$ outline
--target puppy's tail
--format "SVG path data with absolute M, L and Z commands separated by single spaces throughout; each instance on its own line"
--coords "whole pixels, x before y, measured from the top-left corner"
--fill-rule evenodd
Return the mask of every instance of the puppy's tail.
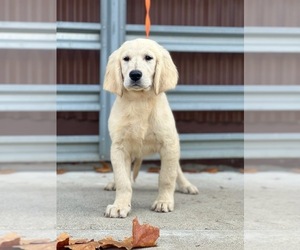
M 133 181 L 135 181 L 138 175 L 143 159 L 140 158 L 136 158 L 133 163 Z

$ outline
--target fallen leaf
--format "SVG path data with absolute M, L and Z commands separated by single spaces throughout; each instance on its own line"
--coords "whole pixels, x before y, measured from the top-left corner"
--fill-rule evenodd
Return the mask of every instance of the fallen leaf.
M 140 225 L 137 218 L 136 217 L 133 221 L 133 227 L 132 231 L 133 237 L 133 247 L 149 247 L 156 246 L 156 242 L 160 235 L 160 231 L 159 228 L 146 224 Z
M 122 241 L 118 241 L 111 237 L 107 237 L 101 240 L 97 241 L 85 239 L 70 239 L 70 235 L 66 233 L 60 234 L 55 241 L 49 241 L 48 239 L 40 240 L 27 240 L 21 239 L 19 235 L 12 233 L 6 235 L 0 238 L 0 250 L 6 250 L 11 249 L 15 246 L 19 248 L 17 249 L 30 250 L 95 250 L 111 248 L 124 248 L 130 250 L 134 248 L 145 247 L 151 247 L 156 246 L 156 242 L 159 236 L 159 228 L 155 227 L 151 225 L 147 224 L 140 225 L 136 217 L 133 221 L 132 232 L 132 236 L 126 238 Z
M 243 169 L 239 169 L 239 172 L 244 173 L 256 173 L 259 171 L 255 168 L 245 168 Z
M 52 243 L 54 242 L 48 239 L 42 239 L 32 240 L 22 239 L 21 237 L 20 245 L 36 244 L 43 244 L 48 243 Z
M 63 174 L 64 174 L 68 171 L 64 169 L 57 169 L 57 171 L 56 171 L 58 175 Z
M 201 172 L 213 173 L 217 173 L 218 172 L 218 168 L 208 168 L 204 170 Z
M 51 241 L 53 242 L 43 243 L 34 243 L 26 245 L 21 245 L 17 247 L 23 250 L 56 250 L 56 242 L 55 242 Z
M 107 237 L 99 241 L 101 247 L 104 248 L 109 248 L 113 247 L 122 248 L 126 248 L 127 250 L 131 250 L 133 247 L 133 243 L 132 245 L 133 240 L 132 237 L 126 238 L 122 241 L 117 241 L 111 237 Z
M 146 224 L 140 225 L 137 218 L 136 217 L 133 221 L 132 232 L 132 237 L 126 238 L 122 241 L 117 241 L 110 237 L 105 238 L 99 241 L 100 244 L 101 242 L 101 247 L 106 248 L 110 247 L 125 248 L 128 250 L 130 250 L 134 248 L 143 247 L 151 247 L 156 246 L 156 242 L 159 237 L 159 232 L 160 232 L 159 228 L 153 226 L 149 224 Z
M 95 241 L 91 241 L 86 243 L 82 243 L 66 246 L 65 250 L 66 249 L 77 250 L 93 250 L 100 249 L 101 245 L 99 242 Z
M 14 247 L 12 246 L 20 245 L 20 241 L 21 237 L 18 234 L 14 233 L 9 233 L 0 238 L 0 249 L 8 249 Z
M 15 170 L 9 169 L 0 169 L 0 174 L 11 174 L 17 172 Z
M 69 239 L 69 243 L 70 245 L 79 244 L 83 244 L 88 243 L 93 241 L 95 240 L 81 239 Z
M 159 173 L 160 172 L 160 168 L 158 167 L 149 167 L 147 171 L 149 173 Z
M 70 236 L 66 233 L 62 233 L 57 237 L 56 241 L 49 241 L 48 239 L 42 240 L 23 240 L 23 238 L 18 246 L 18 248 L 25 250 L 64 250 L 67 248 L 64 248 L 70 244 L 69 241 Z
M 186 173 L 197 173 L 200 172 L 196 169 L 187 169 L 183 168 L 182 171 Z
M 300 173 L 300 168 L 292 168 L 292 172 L 296 173 Z
M 108 163 L 104 162 L 101 162 L 102 166 L 101 167 L 95 166 L 94 169 L 96 172 L 101 173 L 107 173 L 112 172 L 112 168 L 111 167 Z
M 57 241 L 56 249 L 59 250 L 64 250 L 66 245 L 67 247 L 69 244 L 69 238 L 70 238 L 69 234 L 65 233 L 61 233 L 57 238 L 56 242 Z

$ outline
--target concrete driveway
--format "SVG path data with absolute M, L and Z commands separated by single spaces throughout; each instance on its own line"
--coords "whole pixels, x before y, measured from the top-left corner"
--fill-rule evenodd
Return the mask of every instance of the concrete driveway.
M 299 174 L 279 172 L 244 174 L 230 171 L 213 174 L 207 173 L 186 173 L 187 178 L 200 189 L 200 195 L 187 195 L 176 192 L 175 199 L 175 212 L 163 214 L 151 211 L 150 207 L 156 196 L 157 190 L 158 174 L 141 171 L 133 190 L 132 210 L 128 218 L 122 219 L 105 218 L 103 214 L 107 205 L 113 203 L 115 192 L 103 191 L 104 185 L 113 178 L 112 173 L 98 173 L 91 171 L 72 171 L 58 175 L 53 171 L 39 172 L 33 171 L 6 174 L 0 174 L 0 195 L 1 199 L 0 208 L 0 234 L 13 231 L 31 238 L 41 237 L 55 238 L 57 233 L 66 232 L 76 238 L 89 238 L 100 239 L 106 236 L 112 236 L 118 239 L 131 235 L 132 220 L 137 216 L 141 223 L 149 223 L 160 228 L 161 232 L 157 249 L 285 249 L 299 249 L 300 218 L 299 213 L 299 193 L 300 187 Z

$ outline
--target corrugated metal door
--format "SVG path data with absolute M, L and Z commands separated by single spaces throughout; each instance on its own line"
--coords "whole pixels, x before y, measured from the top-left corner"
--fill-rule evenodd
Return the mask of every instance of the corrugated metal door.
M 19 123 L 25 115 L 28 121 L 38 120 L 45 124 L 31 134 L 25 129 L 20 129 L 22 136 L 3 130 L 0 142 L 0 146 L 6 154 L 0 161 L 49 161 L 46 154 L 37 154 L 29 149 L 28 145 L 38 145 L 57 144 L 57 161 L 61 162 L 109 160 L 109 139 L 107 131 L 107 119 L 114 96 L 101 90 L 101 84 L 108 55 L 125 40 L 144 36 L 144 2 L 139 0 L 89 0 L 57 1 L 56 6 L 51 6 L 49 1 L 40 2 L 35 0 L 28 0 L 27 4 L 35 7 L 22 6 L 18 0 L 4 1 L 1 16 L 5 22 L 0 22 L 0 33 L 1 58 L 8 58 L 0 66 L 6 72 L 0 75 L 1 124 L 11 124 L 12 116 L 22 128 L 28 127 L 30 123 Z M 251 118 L 257 124 L 257 116 L 271 123 L 274 116 L 269 111 L 281 112 L 282 122 L 291 126 L 300 119 L 295 111 L 300 110 L 298 80 L 299 46 L 296 46 L 300 32 L 295 22 L 286 22 L 284 29 L 273 26 L 263 27 L 257 20 L 253 20 L 253 27 L 244 27 L 244 1 L 234 0 L 223 1 L 207 0 L 167 1 L 151 0 L 151 18 L 152 24 L 150 38 L 158 41 L 170 51 L 180 74 L 179 86 L 168 94 L 180 134 L 183 159 L 231 159 L 244 157 L 244 112 L 247 111 L 247 124 L 251 124 Z M 254 146 L 250 157 L 261 157 L 260 146 L 256 147 L 256 143 L 268 141 L 263 145 L 272 151 L 274 142 L 281 141 L 294 145 L 289 155 L 296 154 L 298 133 L 291 135 L 284 134 L 261 134 L 250 138 Z M 53 131 L 45 132 L 50 127 L 43 121 L 56 122 L 57 119 L 57 137 L 53 137 Z M 293 77 L 287 77 L 280 73 L 280 68 L 294 66 L 289 72 Z M 49 10 L 46 15 L 37 14 L 36 7 Z M 254 74 L 252 78 L 246 78 L 248 87 L 244 85 L 246 67 L 248 75 Z M 289 79 L 287 92 L 281 84 L 285 79 Z M 22 154 L 14 155 L 14 149 L 20 146 Z M 279 157 L 277 153 L 270 153 L 265 157 Z M 57 23 L 52 13 L 57 7 Z M 57 111 L 57 116 L 49 115 Z M 265 113 L 257 112 L 263 108 Z M 46 51 L 52 52 L 50 57 Z

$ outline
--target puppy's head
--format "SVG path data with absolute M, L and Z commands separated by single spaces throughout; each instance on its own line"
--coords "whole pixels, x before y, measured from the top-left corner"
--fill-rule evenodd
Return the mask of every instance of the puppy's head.
M 104 82 L 104 89 L 120 96 L 122 96 L 124 90 L 137 92 L 144 91 L 153 91 L 157 94 L 176 87 L 178 79 L 178 73 L 175 65 L 174 64 L 168 51 L 154 41 L 147 39 L 136 39 L 134 40 L 125 42 L 120 48 L 111 54 L 108 61 Z

